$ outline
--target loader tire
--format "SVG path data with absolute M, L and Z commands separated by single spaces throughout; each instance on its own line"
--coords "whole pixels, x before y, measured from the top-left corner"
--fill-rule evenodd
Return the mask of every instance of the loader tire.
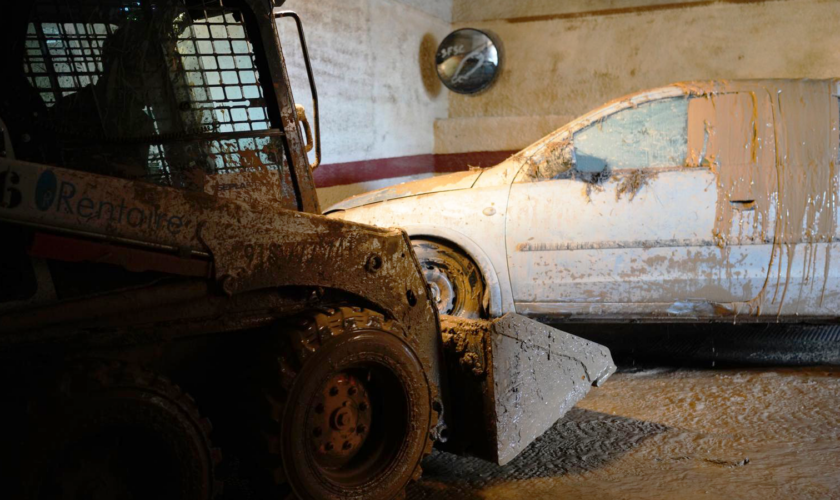
M 341 307 L 292 319 L 284 345 L 275 356 L 265 393 L 271 425 L 263 434 L 271 458 L 268 462 L 275 490 L 271 498 L 282 498 L 290 492 L 303 499 L 387 499 L 400 496 L 408 482 L 419 477 L 421 459 L 431 451 L 430 431 L 437 418 L 431 404 L 431 389 L 421 362 L 404 338 L 402 328 L 375 312 L 359 308 Z
M 103 362 L 84 363 L 67 372 L 48 396 L 33 402 L 32 429 L 25 450 L 22 497 L 28 500 L 79 500 L 88 498 L 179 500 L 210 500 L 220 492 L 221 484 L 215 481 L 214 470 L 222 455 L 210 445 L 210 422 L 200 416 L 193 399 L 164 377 L 123 363 Z

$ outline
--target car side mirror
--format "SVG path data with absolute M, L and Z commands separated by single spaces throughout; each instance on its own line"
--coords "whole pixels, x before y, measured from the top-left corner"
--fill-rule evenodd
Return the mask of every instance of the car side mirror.
M 586 182 L 597 183 L 602 181 L 609 177 L 609 166 L 605 159 L 595 156 L 575 152 L 575 171 L 576 177 Z
M 577 154 L 575 158 L 576 162 L 576 171 L 583 173 L 597 173 L 605 171 L 607 168 L 607 162 L 602 158 L 585 154 Z

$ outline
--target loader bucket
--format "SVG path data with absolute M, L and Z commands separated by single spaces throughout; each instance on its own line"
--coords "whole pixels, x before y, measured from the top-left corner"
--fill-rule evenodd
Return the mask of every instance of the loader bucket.
M 587 394 L 591 386 L 600 386 L 616 369 L 608 348 L 515 314 L 508 314 L 496 320 L 469 320 L 441 315 L 442 331 L 447 367 L 447 383 L 451 410 L 446 419 L 450 424 L 451 443 L 444 447 L 454 452 L 473 455 L 503 465 L 513 459 Z

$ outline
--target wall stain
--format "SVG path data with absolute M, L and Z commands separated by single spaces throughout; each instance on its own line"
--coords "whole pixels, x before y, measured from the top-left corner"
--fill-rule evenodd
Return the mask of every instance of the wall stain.
M 419 48 L 418 59 L 423 86 L 428 96 L 435 99 L 441 92 L 442 85 L 437 75 L 435 65 L 435 57 L 438 43 L 434 35 L 427 33 L 422 37 Z

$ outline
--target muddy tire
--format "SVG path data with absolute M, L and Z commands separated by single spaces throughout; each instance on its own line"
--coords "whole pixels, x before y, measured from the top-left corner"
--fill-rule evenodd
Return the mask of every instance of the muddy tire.
M 214 470 L 222 455 L 210 445 L 210 422 L 199 415 L 194 401 L 177 386 L 162 376 L 121 363 L 93 362 L 77 366 L 62 377 L 50 396 L 33 403 L 32 430 L 26 446 L 23 468 L 23 497 L 28 500 L 105 498 L 114 499 L 154 498 L 158 500 L 208 500 L 214 498 L 222 487 L 214 479 Z
M 431 449 L 430 429 L 432 425 L 431 391 L 422 364 L 413 350 L 405 341 L 401 328 L 377 313 L 359 308 L 342 307 L 292 320 L 285 345 L 274 359 L 273 373 L 266 392 L 272 426 L 263 432 L 274 464 L 270 474 L 274 482 L 272 498 L 281 498 L 291 492 L 304 499 L 384 499 L 399 496 L 408 482 L 420 476 L 420 461 Z
M 482 275 L 477 265 L 465 254 L 456 248 L 436 240 L 426 239 L 413 239 L 412 244 L 435 302 L 441 314 L 473 319 L 487 318 L 486 297 L 486 289 Z

